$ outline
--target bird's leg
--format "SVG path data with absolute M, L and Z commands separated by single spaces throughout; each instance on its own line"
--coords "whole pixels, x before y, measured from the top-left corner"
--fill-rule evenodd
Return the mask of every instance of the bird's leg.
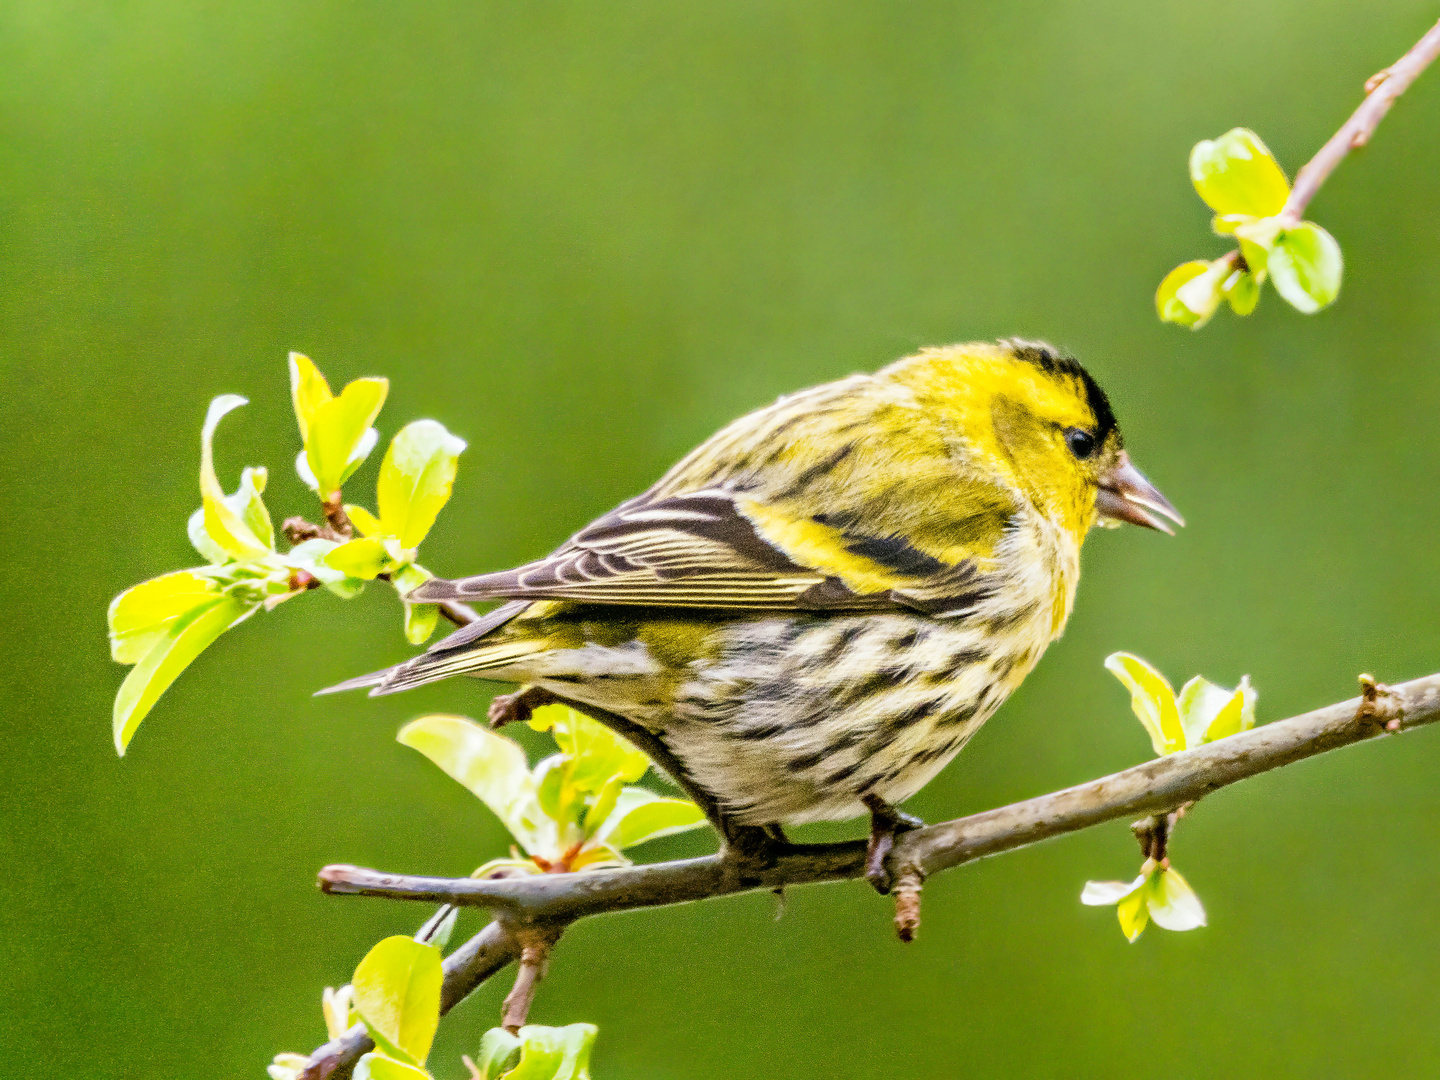
M 892 806 L 878 795 L 872 793 L 862 796 L 862 802 L 871 812 L 871 831 L 867 848 L 864 877 L 882 895 L 889 893 L 892 884 L 891 875 L 886 865 L 897 835 L 924 826 L 923 821 Z
M 558 699 L 549 691 L 541 687 L 531 685 L 511 694 L 496 696 L 489 705 L 487 715 L 491 729 L 497 729 L 511 723 L 528 721 L 536 708 L 555 703 Z

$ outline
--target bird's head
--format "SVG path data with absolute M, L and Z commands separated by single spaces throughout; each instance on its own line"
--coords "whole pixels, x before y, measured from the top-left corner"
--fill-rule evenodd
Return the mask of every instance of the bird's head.
M 1080 539 L 1094 524 L 1113 526 L 1126 522 L 1174 534 L 1168 523 L 1185 524 L 1179 513 L 1130 461 L 1106 394 L 1078 362 L 1046 344 L 1010 339 L 996 343 L 976 343 L 926 350 L 891 367 L 886 374 L 907 387 L 959 445 L 969 466 L 1000 482 Z

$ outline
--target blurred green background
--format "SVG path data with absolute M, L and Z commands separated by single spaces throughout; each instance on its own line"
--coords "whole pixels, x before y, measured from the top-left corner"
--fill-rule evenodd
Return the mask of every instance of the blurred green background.
M 272 1054 L 322 1042 L 319 1000 L 381 935 L 414 930 L 423 908 L 319 895 L 313 872 L 328 861 L 460 875 L 500 850 L 502 831 L 474 799 L 392 735 L 426 709 L 483 713 L 484 695 L 452 683 L 396 698 L 310 698 L 311 690 L 406 656 L 394 595 L 305 597 L 226 636 L 163 699 L 121 761 L 111 747 L 110 702 L 124 672 L 106 658 L 104 606 L 125 585 L 197 561 L 186 541 L 205 402 L 224 391 L 254 402 L 220 430 L 220 471 L 231 488 L 242 464 L 269 464 L 275 516 L 311 509 L 289 466 L 297 449 L 284 363 L 288 348 L 309 352 L 333 381 L 384 373 L 394 382 L 381 430 L 432 415 L 469 440 L 455 493 L 424 554 L 438 573 L 478 572 L 530 559 L 629 495 L 726 420 L 792 389 L 884 364 L 920 345 L 1020 333 L 1072 347 L 1111 392 L 1134 456 L 1191 520 L 1177 540 L 1132 529 L 1093 538 L 1071 628 L 994 722 L 910 807 L 936 820 L 1075 783 L 1148 758 L 1149 745 L 1101 658 L 1119 647 L 1143 653 L 1174 677 L 1254 678 L 1266 720 L 1352 695 L 1359 670 L 1395 681 L 1440 668 L 1437 562 L 1440 70 L 1426 75 L 1310 208 L 1344 245 L 1347 283 L 1334 308 L 1306 319 L 1267 293 L 1256 316 L 1189 332 L 1157 322 L 1150 296 L 1167 269 L 1223 250 L 1185 176 L 1189 146 L 1240 123 L 1257 129 L 1292 173 L 1357 105 L 1363 80 L 1414 43 L 1436 12 L 1420 0 L 994 3 L 369 3 L 8 0 L 0 9 L 0 328 L 4 609 L 0 1074 L 143 1078 L 261 1075 Z M 1184 824 L 1173 856 L 1209 906 L 1209 929 L 1123 941 L 1111 911 L 1078 905 L 1083 880 L 1131 876 L 1139 856 L 1121 823 L 947 874 L 929 884 L 921 940 L 896 944 L 888 905 L 859 883 L 794 891 L 781 920 L 769 895 L 587 921 L 566 937 L 532 1014 L 538 1022 L 598 1022 L 597 1078 L 817 1077 L 1416 1076 L 1440 1072 L 1438 732 L 1428 731 L 1298 765 L 1217 795 Z M 445 1022 L 432 1065 L 456 1078 L 508 986 L 498 979 Z M 708 849 L 698 833 L 641 850 L 648 859 Z M 375 461 L 351 485 L 369 492 Z

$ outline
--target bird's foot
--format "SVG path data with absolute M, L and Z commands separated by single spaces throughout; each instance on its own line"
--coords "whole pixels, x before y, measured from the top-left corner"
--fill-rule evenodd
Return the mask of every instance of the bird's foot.
M 491 729 L 498 729 L 510 723 L 529 721 L 535 709 L 553 703 L 557 700 L 554 694 L 538 686 L 528 686 L 515 693 L 496 696 L 488 707 L 487 716 Z
M 864 877 L 882 895 L 888 894 L 893 884 L 892 876 L 887 864 L 896 836 L 924 826 L 924 821 L 892 806 L 878 795 L 869 794 L 861 798 L 871 814 L 871 831 L 867 848 Z

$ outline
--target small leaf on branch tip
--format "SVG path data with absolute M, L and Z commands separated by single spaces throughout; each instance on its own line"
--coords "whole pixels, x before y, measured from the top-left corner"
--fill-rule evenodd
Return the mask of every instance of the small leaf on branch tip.
M 399 742 L 420 752 L 480 799 L 495 814 L 528 853 L 551 853 L 554 846 L 554 825 L 542 821 L 536 803 L 535 785 L 523 750 L 513 741 L 460 716 L 433 715 L 422 717 L 404 726 L 396 737 Z
M 1186 324 L 1193 330 L 1197 330 L 1206 324 L 1218 308 L 1223 299 L 1223 285 L 1233 269 L 1228 260 L 1220 259 L 1210 263 L 1204 272 L 1186 281 L 1175 290 L 1174 300 L 1191 314 L 1193 320 Z
M 227 595 L 218 595 L 196 605 L 170 622 L 169 626 L 131 670 L 117 694 L 113 709 L 113 731 L 117 753 L 122 757 L 135 731 L 158 699 L 188 665 L 224 632 L 257 610 L 258 603 L 244 601 Z
M 443 975 L 439 950 L 398 934 L 380 941 L 357 966 L 353 980 L 353 1003 L 378 1047 L 386 1054 L 403 1062 L 422 1064 L 427 1056 L 438 1025 L 441 987 Z
M 1338 244 L 1326 230 L 1310 222 L 1302 222 L 1296 226 L 1285 229 L 1279 234 L 1269 255 L 1268 270 L 1276 289 L 1285 300 L 1302 313 L 1313 314 L 1334 301 L 1338 295 L 1343 271 L 1343 258 Z
M 1174 692 L 1165 677 L 1146 661 L 1132 654 L 1117 652 L 1106 658 L 1105 665 L 1131 692 L 1132 709 L 1149 734 L 1156 753 L 1163 756 L 1186 748 L 1186 736 L 1181 721 Z
M 1143 886 L 1148 878 L 1148 872 L 1143 872 L 1131 882 L 1109 881 L 1087 881 L 1081 894 L 1081 903 L 1089 906 L 1106 906 L 1117 903 Z
M 426 569 L 414 563 L 409 563 L 395 571 L 391 578 L 391 583 L 402 597 L 407 595 L 414 589 L 425 582 L 432 579 L 433 575 Z
M 433 1080 L 432 1074 L 419 1066 L 406 1063 L 380 1053 L 371 1052 L 364 1055 L 358 1061 L 352 1074 L 353 1080 Z
M 273 1080 L 299 1080 L 309 1063 L 309 1056 L 292 1053 L 281 1053 L 276 1055 L 271 1064 L 267 1066 L 267 1075 Z
M 134 586 L 115 597 L 107 611 L 112 659 L 123 664 L 134 664 L 140 661 L 168 631 L 172 623 L 199 605 L 214 600 L 219 592 L 214 582 L 188 571 L 180 571 L 161 576 Z
M 660 796 L 643 788 L 629 787 L 620 792 L 614 809 L 595 834 L 597 840 L 618 851 L 663 836 L 690 830 L 704 825 L 706 821 L 703 811 L 695 804 L 687 800 Z
M 1206 926 L 1206 917 L 1203 907 L 1194 891 L 1180 874 L 1172 868 L 1161 868 L 1154 877 L 1146 898 L 1149 915 L 1161 928 L 1173 931 L 1185 931 Z
M 1147 878 L 1141 887 L 1118 902 L 1117 907 L 1117 917 L 1121 928 L 1128 941 L 1133 943 L 1145 929 L 1149 919 L 1149 913 L 1146 902 L 1150 884 Z
M 344 508 L 352 523 L 362 537 L 382 537 L 384 533 L 379 519 L 367 509 L 358 505 L 346 504 Z
M 1269 254 L 1282 230 L 1278 219 L 1273 218 L 1249 219 L 1235 228 L 1234 233 L 1239 245 L 1241 255 L 1248 269 L 1258 275 L 1267 270 Z
M 1165 276 L 1157 290 L 1155 300 L 1157 312 L 1161 320 L 1193 328 L 1204 323 L 1205 317 L 1196 314 L 1177 297 L 1179 289 L 1206 273 L 1211 265 L 1203 260 L 1195 260 L 1180 265 Z
M 1204 730 L 1203 742 L 1213 742 L 1250 729 L 1254 726 L 1257 695 L 1246 674 L 1241 680 L 1236 690 L 1216 713 Z
M 289 353 L 289 367 L 292 395 L 292 403 L 303 442 L 308 441 L 311 419 L 318 408 L 333 398 L 328 382 L 309 358 L 298 352 Z
M 1225 281 L 1222 291 L 1232 310 L 1236 315 L 1244 316 L 1253 312 L 1258 303 L 1261 292 L 1261 280 L 1257 275 L 1236 269 Z
M 367 435 L 388 394 L 388 380 L 381 378 L 364 378 L 351 381 L 339 395 L 317 406 L 310 416 L 305 448 L 308 463 L 321 498 L 329 498 L 363 458 L 366 441 L 373 447 L 375 438 Z
M 383 461 L 377 488 L 379 518 L 385 533 L 398 538 L 404 549 L 415 549 L 429 532 L 438 514 L 450 497 L 457 468 L 458 456 L 466 447 L 466 443 L 446 430 L 444 426 L 434 420 L 420 420 L 407 425 L 393 439 Z
M 325 565 L 348 576 L 363 580 L 372 580 L 391 566 L 392 562 L 383 542 L 379 539 L 362 537 L 339 545 L 324 556 Z
M 326 1025 L 328 1037 L 333 1040 L 342 1036 L 352 1026 L 350 1017 L 353 994 L 353 986 L 347 985 L 337 990 L 327 986 L 322 993 L 322 1012 Z
M 510 1072 L 503 1074 L 507 1080 L 590 1080 L 589 1063 L 598 1029 L 593 1024 L 578 1023 L 559 1028 L 529 1025 L 520 1028 L 519 1035 L 522 1046 L 519 1062 Z
M 587 837 L 592 837 L 605 825 L 607 820 L 615 810 L 619 796 L 624 786 L 624 777 L 618 774 L 610 778 L 595 796 L 594 800 L 587 811 L 583 823 L 583 831 Z
M 477 1075 L 484 1080 L 496 1080 L 514 1068 L 520 1058 L 523 1044 L 520 1038 L 503 1028 L 496 1027 L 486 1031 L 481 1039 L 479 1050 L 475 1063 Z
M 620 775 L 625 782 L 639 780 L 650 767 L 650 759 L 626 739 L 594 720 L 565 705 L 553 704 L 534 709 L 530 723 L 537 730 L 550 730 L 561 752 L 573 759 L 572 780 L 581 790 L 591 793 L 599 792 L 613 776 Z
M 237 395 L 221 395 L 211 401 L 201 433 L 202 446 L 200 476 L 204 530 L 212 541 L 231 558 L 252 559 L 272 553 L 273 530 L 269 530 L 269 517 L 261 502 L 257 512 L 250 505 L 259 501 L 256 471 L 247 469 L 242 476 L 242 484 L 235 496 L 227 498 L 216 475 L 213 456 L 214 433 L 221 419 L 230 412 L 248 402 Z M 262 517 L 268 536 L 257 535 L 248 522 Z M 264 488 L 263 471 L 258 478 L 259 487 Z
M 420 645 L 426 642 L 433 634 L 438 623 L 439 605 L 404 602 L 404 630 L 407 641 L 413 645 Z
M 1279 214 L 1289 195 L 1290 187 L 1283 171 L 1266 146 L 1254 132 L 1244 128 L 1235 128 L 1216 139 L 1198 142 L 1191 152 L 1189 164 L 1192 181 L 1200 197 L 1220 215 L 1242 214 L 1261 218 Z

